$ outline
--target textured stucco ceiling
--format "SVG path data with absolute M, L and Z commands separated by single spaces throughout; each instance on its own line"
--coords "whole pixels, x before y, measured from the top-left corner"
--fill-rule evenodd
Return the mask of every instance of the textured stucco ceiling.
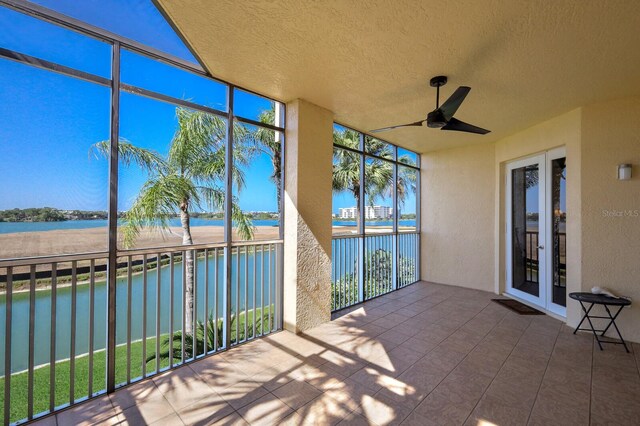
M 470 85 L 473 89 L 455 117 L 492 130 L 489 135 L 481 136 L 441 131 L 424 127 L 395 130 L 382 134 L 385 139 L 421 152 L 495 140 L 577 107 L 597 101 L 640 94 L 640 1 L 636 0 L 501 0 L 438 1 L 434 0 L 344 0 L 322 1 L 300 0 L 156 0 L 214 76 L 283 101 L 301 98 L 333 111 L 336 121 L 364 130 L 423 119 L 435 105 L 435 90 L 428 86 L 429 77 L 441 74 L 449 76 L 449 84 L 443 88 L 441 97 L 446 99 L 458 85 Z

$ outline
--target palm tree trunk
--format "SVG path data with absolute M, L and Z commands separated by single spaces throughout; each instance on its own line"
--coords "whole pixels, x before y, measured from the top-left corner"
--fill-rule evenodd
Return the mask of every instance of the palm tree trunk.
M 273 174 L 276 186 L 277 203 L 277 210 L 280 215 L 282 215 L 281 208 L 283 207 L 281 203 L 282 192 L 281 194 L 282 186 L 281 188 L 282 181 L 281 162 L 280 157 L 281 153 L 278 144 L 278 149 L 272 151 L 270 155 L 272 160 Z
M 360 206 L 359 194 L 357 195 L 353 194 L 356 202 L 356 232 L 360 232 L 361 209 Z
M 193 317 L 193 308 L 194 276 L 194 258 L 192 250 L 185 250 L 184 255 L 184 259 L 186 271 L 185 272 L 186 282 L 184 283 L 185 287 L 185 328 L 184 332 L 188 335 L 192 335 L 194 330 Z M 180 206 L 180 217 L 183 230 L 183 245 L 192 245 L 193 243 L 190 228 L 190 218 L 188 210 L 188 201 L 183 201 Z

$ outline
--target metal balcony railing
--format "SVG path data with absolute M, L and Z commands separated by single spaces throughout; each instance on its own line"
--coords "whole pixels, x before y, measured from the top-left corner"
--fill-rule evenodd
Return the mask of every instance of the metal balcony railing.
M 537 231 L 533 231 L 527 230 L 525 243 L 526 257 L 525 279 L 529 282 L 534 283 L 538 283 L 539 265 L 538 255 L 539 235 Z M 565 287 L 566 267 L 565 253 L 566 253 L 566 232 L 558 232 L 554 237 L 553 246 L 549 247 L 553 252 L 554 262 L 558 269 L 558 274 L 560 278 L 553 285 L 559 287 Z
M 404 233 L 376 234 L 363 236 L 357 235 L 335 236 L 332 241 L 332 310 L 336 311 L 384 294 L 413 283 L 419 280 L 419 232 L 405 232 Z
M 2 418 L 6 424 L 35 418 L 106 392 L 109 375 L 119 387 L 280 329 L 282 322 L 282 241 L 234 243 L 229 250 L 225 244 L 208 244 L 119 251 L 115 301 L 107 300 L 107 252 L 0 261 L 0 340 L 4 346 L 0 354 L 0 387 Z M 106 352 L 109 327 L 115 327 L 115 367 L 109 368 Z M 115 309 L 115 324 L 108 324 L 108 309 Z

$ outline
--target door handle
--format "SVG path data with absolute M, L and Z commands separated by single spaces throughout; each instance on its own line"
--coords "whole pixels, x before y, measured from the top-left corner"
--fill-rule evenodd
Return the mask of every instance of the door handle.
M 537 249 L 543 250 L 544 248 L 544 246 L 543 245 L 539 245 L 538 244 Z

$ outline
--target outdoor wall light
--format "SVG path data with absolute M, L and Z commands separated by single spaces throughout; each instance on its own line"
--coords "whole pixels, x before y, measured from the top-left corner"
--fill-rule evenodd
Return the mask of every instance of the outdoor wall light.
M 632 176 L 632 165 L 630 164 L 619 164 L 618 167 L 618 180 L 630 180 Z

